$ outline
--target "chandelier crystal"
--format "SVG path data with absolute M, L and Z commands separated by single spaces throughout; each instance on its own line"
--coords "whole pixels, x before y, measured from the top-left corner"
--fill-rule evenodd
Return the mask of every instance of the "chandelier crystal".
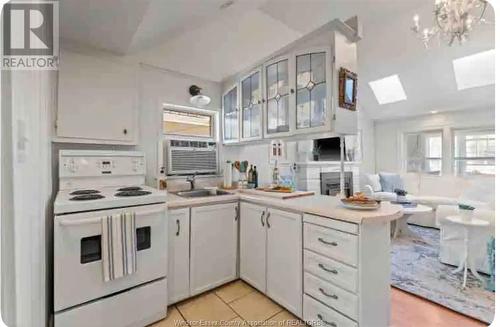
M 484 16 L 488 5 L 485 0 L 435 0 L 433 13 L 434 17 L 434 26 L 421 28 L 419 15 L 415 15 L 413 18 L 414 23 L 411 29 L 424 44 L 427 49 L 431 40 L 436 37 L 445 40 L 449 46 L 453 45 L 456 40 L 460 45 L 467 40 L 474 26 L 485 22 Z

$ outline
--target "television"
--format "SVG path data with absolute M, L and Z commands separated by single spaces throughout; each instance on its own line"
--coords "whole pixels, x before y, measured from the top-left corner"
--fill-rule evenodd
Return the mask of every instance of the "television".
M 318 139 L 314 140 L 314 161 L 341 161 L 341 137 L 332 137 L 330 138 Z M 344 148 L 344 157 L 347 161 L 347 156 L 345 156 L 346 153 Z

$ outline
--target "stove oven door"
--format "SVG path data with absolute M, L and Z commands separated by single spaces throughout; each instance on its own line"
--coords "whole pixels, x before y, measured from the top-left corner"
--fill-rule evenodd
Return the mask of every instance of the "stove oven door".
M 135 286 L 165 277 L 167 265 L 167 235 L 166 208 L 165 204 L 149 205 L 56 216 L 54 223 L 54 306 L 55 312 L 90 301 L 108 295 L 124 291 Z M 126 212 L 136 212 L 137 260 L 137 269 L 136 273 L 104 283 L 101 247 L 101 217 Z

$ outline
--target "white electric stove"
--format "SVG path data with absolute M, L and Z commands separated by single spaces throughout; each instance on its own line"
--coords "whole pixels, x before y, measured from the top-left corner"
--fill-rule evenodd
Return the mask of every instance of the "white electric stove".
M 108 151 L 61 151 L 59 155 L 59 190 L 54 203 L 54 326 L 112 326 L 121 327 L 144 326 L 163 318 L 166 313 L 167 228 L 166 213 L 166 193 L 144 185 L 145 179 L 145 161 L 144 154 L 140 152 Z M 101 218 L 107 216 L 123 212 L 134 212 L 136 217 L 136 236 L 137 270 L 134 274 L 106 282 L 104 282 L 101 249 Z

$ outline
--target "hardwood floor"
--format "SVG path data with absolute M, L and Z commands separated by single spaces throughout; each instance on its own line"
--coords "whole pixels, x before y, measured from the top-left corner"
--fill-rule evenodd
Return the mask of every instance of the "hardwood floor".
M 441 306 L 395 288 L 391 288 L 391 323 L 390 327 L 445 327 L 454 326 L 467 327 L 486 326 L 488 325 L 460 314 Z

